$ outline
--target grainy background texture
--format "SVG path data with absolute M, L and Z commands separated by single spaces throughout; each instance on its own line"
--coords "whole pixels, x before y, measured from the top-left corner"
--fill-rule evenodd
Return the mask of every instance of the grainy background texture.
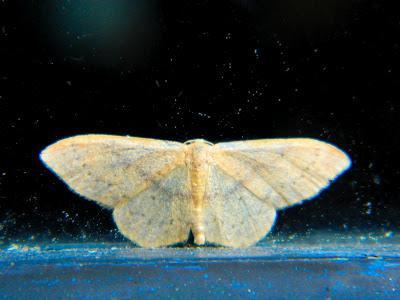
M 281 212 L 269 238 L 273 240 L 303 237 L 317 232 L 338 237 L 373 233 L 389 239 L 396 235 L 400 224 L 400 201 L 399 136 L 400 120 L 398 92 L 400 84 L 400 17 L 390 1 L 342 0 L 310 1 L 284 0 L 158 1 L 154 0 L 120 1 L 39 1 L 5 0 L 0 2 L 0 239 L 2 243 L 49 241 L 58 242 L 124 241 L 114 225 L 110 212 L 72 193 L 39 162 L 38 155 L 41 149 L 59 139 L 78 134 L 101 133 L 138 136 L 183 141 L 193 138 L 204 138 L 213 142 L 259 138 L 292 137 L 311 137 L 334 143 L 349 154 L 353 161 L 353 168 L 314 200 Z

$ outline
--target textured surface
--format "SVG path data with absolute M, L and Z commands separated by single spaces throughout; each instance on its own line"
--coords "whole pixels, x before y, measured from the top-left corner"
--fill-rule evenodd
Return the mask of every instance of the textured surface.
M 267 299 L 396 299 L 400 297 L 400 266 L 399 249 L 397 245 L 340 245 L 334 244 L 314 247 L 286 246 L 252 247 L 245 249 L 207 248 L 187 248 L 147 249 L 127 247 L 127 244 L 111 244 L 107 245 L 95 244 L 66 244 L 28 248 L 24 247 L 3 249 L 0 258 L 0 289 L 2 297 L 8 299 L 54 298 L 105 299 L 113 298 L 120 299 L 158 299 L 162 298 L 177 299 Z
M 312 139 L 289 139 L 259 140 L 213 144 L 203 140 L 193 140 L 183 143 L 150 139 L 101 135 L 83 135 L 62 140 L 46 148 L 41 155 L 42 160 L 74 190 L 84 196 L 114 209 L 114 219 L 118 227 L 125 236 L 141 246 L 154 247 L 170 245 L 186 241 L 191 229 L 196 244 L 203 244 L 207 241 L 216 244 L 234 247 L 245 247 L 254 244 L 267 234 L 274 223 L 276 210 L 295 204 L 315 196 L 333 180 L 350 166 L 350 160 L 346 154 L 332 145 Z

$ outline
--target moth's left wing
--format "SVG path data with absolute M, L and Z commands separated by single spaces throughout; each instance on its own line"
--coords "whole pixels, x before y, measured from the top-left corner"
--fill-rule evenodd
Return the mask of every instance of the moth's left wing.
M 188 240 L 190 229 L 191 205 L 191 195 L 188 171 L 185 165 L 180 165 L 164 176 L 155 180 L 151 186 L 130 199 L 119 203 L 114 209 L 113 214 L 114 219 L 121 233 L 128 238 L 143 247 L 159 247 L 171 245 L 184 242 Z
M 107 207 L 113 208 L 119 203 L 133 198 L 169 173 L 177 167 L 184 164 L 185 153 L 183 143 L 142 138 L 107 135 L 93 135 L 81 135 L 61 140 L 43 150 L 40 156 L 43 162 L 63 180 L 74 191 L 81 195 L 97 202 Z

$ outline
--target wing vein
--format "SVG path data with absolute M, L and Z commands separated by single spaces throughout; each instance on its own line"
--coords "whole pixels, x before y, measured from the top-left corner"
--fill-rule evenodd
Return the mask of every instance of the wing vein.
M 287 197 L 281 192 L 275 188 L 269 183 L 267 179 L 266 179 L 262 176 L 260 176 L 264 183 L 284 201 L 289 205 L 293 205 L 287 199 Z M 243 153 L 238 153 L 230 152 L 229 155 L 235 159 L 238 160 L 235 156 L 235 155 L 239 154 L 239 156 L 244 156 L 245 160 L 248 161 L 250 160 L 251 161 L 255 162 L 256 164 L 260 164 L 257 160 L 247 155 L 241 154 Z M 259 174 L 258 170 L 254 167 L 254 163 L 248 163 L 252 166 L 249 167 L 257 174 Z M 264 203 L 265 202 L 258 197 L 257 198 Z M 261 164 L 261 165 L 265 165 L 263 164 Z
M 256 166 L 259 165 L 263 166 L 266 173 L 271 173 L 269 170 L 268 165 L 250 156 L 243 153 L 234 153 L 236 154 L 240 157 L 241 156 L 251 165 L 251 169 L 257 174 L 259 174 L 258 170 L 257 170 Z M 289 206 L 293 205 L 293 203 L 289 202 L 287 197 L 279 190 L 275 187 L 272 186 L 264 176 L 260 176 L 263 181 L 264 181 L 266 185 L 270 187 L 272 191 L 273 191 L 283 199 Z M 291 189 L 292 192 L 296 194 L 299 199 L 304 199 L 303 195 L 300 194 L 288 184 L 287 186 Z M 272 175 L 277 178 L 281 178 L 283 177 L 277 175 L 277 174 Z M 235 158 L 233 154 L 231 156 Z
M 292 159 L 286 156 L 285 155 L 284 159 L 301 172 L 305 173 L 311 181 L 319 187 L 322 182 L 323 187 L 325 184 L 326 179 L 318 175 L 318 177 L 317 177 L 309 172 L 307 169 L 304 169 L 300 166 Z M 308 165 L 314 165 L 311 163 L 309 164 L 305 161 L 298 158 L 295 158 L 302 161 Z
M 220 166 L 219 169 L 225 173 L 225 174 L 231 178 L 236 182 L 246 189 L 248 191 L 255 196 L 256 200 L 257 199 L 264 204 L 265 204 L 263 200 L 258 197 L 258 195 L 257 195 L 244 184 L 242 180 L 237 180 L 234 175 L 232 175 L 226 171 L 223 167 Z M 234 189 L 231 190 L 232 192 L 236 190 L 237 188 L 237 184 Z
M 217 223 L 218 221 L 218 227 L 220 231 L 220 232 L 224 237 L 226 241 L 229 241 L 230 240 L 226 233 L 227 231 L 222 229 L 222 226 L 221 221 L 218 217 L 217 219 L 218 219 Z M 222 188 L 221 186 L 222 180 L 220 180 L 220 177 L 217 181 L 218 187 L 220 192 L 224 190 Z
M 252 228 L 253 228 L 254 233 L 257 233 L 258 231 L 255 226 L 253 222 L 251 221 L 255 219 L 254 214 L 249 210 L 249 206 L 247 204 L 245 200 L 244 201 L 240 195 L 239 194 L 239 199 L 238 199 L 241 204 L 241 206 L 246 208 L 248 214 L 251 218 L 252 219 L 248 221 L 250 222 Z M 265 203 L 263 202 L 261 203 L 265 205 Z M 257 198 L 258 199 L 257 195 L 255 198 Z

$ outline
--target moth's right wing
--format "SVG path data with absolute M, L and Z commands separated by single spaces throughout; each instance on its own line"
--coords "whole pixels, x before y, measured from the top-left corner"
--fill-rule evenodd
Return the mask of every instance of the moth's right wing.
M 216 144 L 211 151 L 209 178 L 204 203 L 204 218 L 205 236 L 207 241 L 233 247 L 244 247 L 255 243 L 268 233 L 274 223 L 275 215 L 275 210 L 296 204 L 315 196 L 340 174 L 350 167 L 351 161 L 344 152 L 329 144 L 311 139 L 269 139 L 264 140 L 242 141 Z
M 247 189 L 264 201 L 279 209 L 294 205 L 318 195 L 323 189 L 327 188 L 332 181 L 351 166 L 350 158 L 343 151 L 332 145 L 315 139 L 299 138 L 290 138 L 288 139 L 266 139 L 221 143 L 214 146 L 214 161 L 225 173 L 234 178 Z
M 107 207 L 113 208 L 119 203 L 131 199 L 165 176 L 178 166 L 184 164 L 184 145 L 176 142 L 139 138 L 108 135 L 80 135 L 59 141 L 43 150 L 40 156 L 43 162 L 55 173 L 74 191 L 81 195 L 97 202 Z
M 204 199 L 203 210 L 204 233 L 207 242 L 236 248 L 243 247 L 247 247 L 255 243 L 264 237 L 270 230 L 274 223 L 276 215 L 276 211 L 273 205 L 259 198 L 233 177 L 228 174 L 215 163 L 210 163 L 209 176 Z

